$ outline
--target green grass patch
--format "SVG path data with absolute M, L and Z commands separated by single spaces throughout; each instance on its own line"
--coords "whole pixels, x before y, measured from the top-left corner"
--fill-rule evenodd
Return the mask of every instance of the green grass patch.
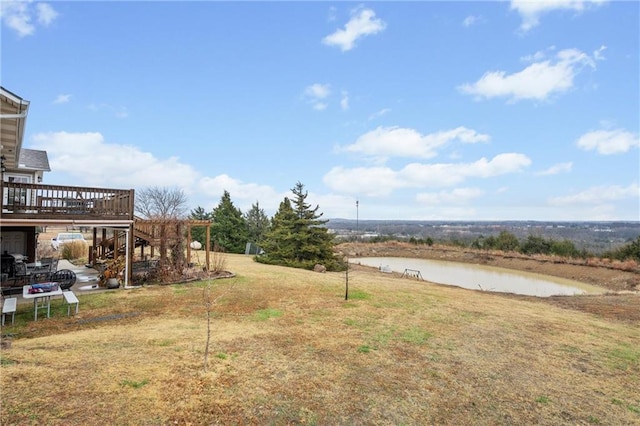
M 396 334 L 395 330 L 396 329 L 392 327 L 385 330 L 381 331 L 376 334 L 373 339 L 373 340 L 377 345 L 378 346 L 384 346 L 388 345 L 389 341 L 393 340 L 394 339 Z
M 628 404 L 627 406 L 628 410 L 637 414 L 640 414 L 640 405 L 636 405 Z
M 550 398 L 548 396 L 542 395 L 540 396 L 538 396 L 535 400 L 535 402 L 542 404 L 547 404 L 550 402 Z
M 611 401 L 613 404 L 618 406 L 625 407 L 630 411 L 637 414 L 640 414 L 640 405 L 638 405 L 628 404 L 623 401 L 616 398 L 613 398 Z
M 220 359 L 225 360 L 228 358 L 227 354 L 220 352 L 215 355 L 215 356 Z
M 360 290 L 350 290 L 348 296 L 349 300 L 367 300 L 371 299 L 371 295 L 368 293 L 364 291 Z
M 131 387 L 135 389 L 137 389 L 142 387 L 149 383 L 149 379 L 144 379 L 141 381 L 134 381 L 126 379 L 123 379 L 119 384 L 124 387 L 126 386 Z
M 432 333 L 429 332 L 421 328 L 417 327 L 413 327 L 406 330 L 401 333 L 401 340 L 405 342 L 414 344 L 419 345 L 425 344 L 430 337 L 432 337 Z
M 362 345 L 358 347 L 357 351 L 360 353 L 367 353 L 371 352 L 372 349 L 373 348 L 368 345 Z
M 622 345 L 610 351 L 607 354 L 611 367 L 621 370 L 627 370 L 633 368 L 637 368 L 640 364 L 640 350 L 630 345 Z
M 82 309 L 96 309 L 112 307 L 114 305 L 114 301 L 120 294 L 112 290 L 111 292 L 105 292 L 92 294 L 91 297 L 83 298 L 82 301 Z
M 283 315 L 283 313 L 281 310 L 268 308 L 267 309 L 263 309 L 259 310 L 254 313 L 253 318 L 258 321 L 265 321 L 271 318 L 275 318 L 279 317 Z
M 0 366 L 6 366 L 15 364 L 15 361 L 7 358 L 3 357 L 0 356 Z

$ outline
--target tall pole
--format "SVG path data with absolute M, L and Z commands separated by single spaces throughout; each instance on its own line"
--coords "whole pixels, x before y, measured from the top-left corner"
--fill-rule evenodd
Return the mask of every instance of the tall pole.
M 356 200 L 356 240 L 360 239 L 359 238 L 359 202 L 360 201 Z

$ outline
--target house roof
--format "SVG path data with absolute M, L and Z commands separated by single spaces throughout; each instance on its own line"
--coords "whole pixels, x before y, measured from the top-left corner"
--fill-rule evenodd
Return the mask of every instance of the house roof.
M 24 168 L 32 170 L 51 171 L 49 164 L 47 152 L 46 151 L 29 149 L 22 149 L 20 153 L 19 162 L 19 168 Z
M 21 150 L 26 120 L 29 106 L 29 102 L 0 86 L 0 151 L 4 159 L 5 166 L 10 169 L 17 168 L 19 156 Z

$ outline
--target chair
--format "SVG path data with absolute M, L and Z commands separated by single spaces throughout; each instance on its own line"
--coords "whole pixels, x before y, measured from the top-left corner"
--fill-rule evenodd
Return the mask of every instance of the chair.
M 13 297 L 5 299 L 2 305 L 2 319 L 1 323 L 3 327 L 5 324 L 5 319 L 6 315 L 11 314 L 12 316 L 12 326 L 14 323 L 17 304 L 17 298 Z
M 60 288 L 64 291 L 69 289 L 75 284 L 76 280 L 76 274 L 72 271 L 67 269 L 63 269 L 56 272 L 51 275 L 50 280 L 59 284 Z

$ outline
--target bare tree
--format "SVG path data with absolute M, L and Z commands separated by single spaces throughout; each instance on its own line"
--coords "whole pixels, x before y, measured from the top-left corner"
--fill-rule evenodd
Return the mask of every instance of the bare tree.
M 208 360 L 210 348 L 211 330 L 211 320 L 213 308 L 218 302 L 220 299 L 231 291 L 235 285 L 235 283 L 233 283 L 229 286 L 221 293 L 214 298 L 211 293 L 211 280 L 209 280 L 203 290 L 203 298 L 206 311 L 207 330 L 206 335 L 206 340 L 203 365 L 205 374 L 207 372 L 208 366 Z
M 187 197 L 182 189 L 153 186 L 136 191 L 135 208 L 136 212 L 148 219 L 174 219 L 184 217 L 186 211 Z

